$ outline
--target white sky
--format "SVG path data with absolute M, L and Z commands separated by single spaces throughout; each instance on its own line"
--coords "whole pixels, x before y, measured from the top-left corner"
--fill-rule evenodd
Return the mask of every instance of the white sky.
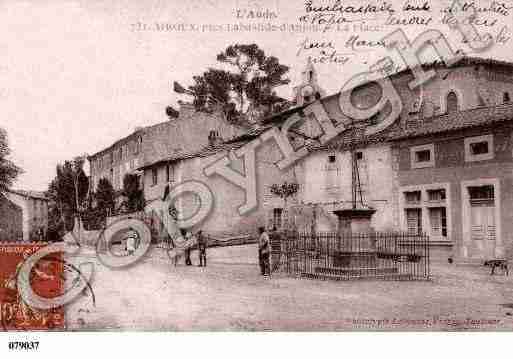
M 353 32 L 325 33 L 256 32 L 230 33 L 225 31 L 187 32 L 170 31 L 160 32 L 155 30 L 154 22 L 206 24 L 237 23 L 235 9 L 266 9 L 277 12 L 279 18 L 271 20 L 274 24 L 297 23 L 298 17 L 304 14 L 304 2 L 288 0 L 253 1 L 249 0 L 119 1 L 70 1 L 45 0 L 31 1 L 0 0 L 0 126 L 7 130 L 12 151 L 11 159 L 26 170 L 14 187 L 44 191 L 55 173 L 55 164 L 83 153 L 94 153 L 129 133 L 137 126 L 145 126 L 166 120 L 165 109 L 166 105 L 176 105 L 177 95 L 172 92 L 171 83 L 176 80 L 185 85 L 191 84 L 192 76 L 200 73 L 215 64 L 215 56 L 229 44 L 255 42 L 269 54 L 277 56 L 282 63 L 291 66 L 290 76 L 292 83 L 281 91 L 282 96 L 290 96 L 292 86 L 296 84 L 308 53 L 296 54 L 299 44 L 307 38 L 314 41 L 332 40 L 338 52 L 349 52 L 343 47 L 345 42 Z M 384 54 L 384 50 L 356 54 L 345 66 L 334 64 L 317 66 L 321 85 L 330 93 L 337 91 L 349 76 L 363 70 Z M 481 56 L 512 60 L 512 44 L 508 44 L 494 47 Z M 377 40 L 395 28 L 382 26 L 384 31 L 360 33 L 361 38 Z M 435 27 L 441 29 L 452 39 L 456 39 L 447 26 L 441 27 L 439 21 L 440 14 L 438 7 L 433 13 Z M 502 25 L 511 23 L 512 15 L 506 18 L 500 17 L 499 23 L 490 30 L 496 34 Z M 145 23 L 151 28 L 147 31 L 133 31 L 136 22 Z M 408 34 L 412 35 L 426 28 L 408 28 Z M 390 1 L 399 10 L 403 2 Z M 362 1 L 345 1 L 344 4 L 362 4 Z M 264 18 L 253 22 L 268 23 Z M 253 20 L 242 20 L 249 24 Z

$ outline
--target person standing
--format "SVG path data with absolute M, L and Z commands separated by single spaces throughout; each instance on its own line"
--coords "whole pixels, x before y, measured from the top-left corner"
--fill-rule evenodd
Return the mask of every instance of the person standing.
M 259 230 L 259 242 L 258 240 L 259 248 L 259 261 L 261 273 L 263 275 L 270 275 L 269 257 L 270 251 L 270 243 L 269 236 L 266 231 L 264 227 L 259 227 L 258 232 Z
M 127 235 L 126 243 L 126 247 L 128 254 L 129 255 L 133 255 L 136 249 L 137 245 L 138 235 L 136 231 L 132 228 L 130 227 L 128 232 Z
M 280 262 L 282 251 L 281 236 L 279 232 L 275 226 L 274 226 L 269 236 L 270 240 L 270 268 L 273 270 L 278 269 L 281 263 Z
M 191 244 L 193 237 L 191 232 L 189 231 L 187 231 L 185 237 L 186 241 L 185 256 L 185 264 L 186 266 L 190 266 L 192 265 L 191 256 L 190 258 L 191 250 Z
M 199 259 L 199 266 L 206 266 L 207 265 L 206 258 L 207 238 L 203 234 L 201 229 L 197 234 L 198 249 Z

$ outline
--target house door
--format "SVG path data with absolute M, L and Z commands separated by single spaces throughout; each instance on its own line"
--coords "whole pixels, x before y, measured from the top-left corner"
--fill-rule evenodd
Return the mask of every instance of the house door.
M 472 251 L 471 256 L 481 258 L 493 258 L 495 253 L 496 225 L 495 211 L 494 186 L 486 185 L 488 186 L 472 187 L 468 187 L 470 198 L 470 229 L 472 245 Z
M 496 234 L 495 229 L 495 206 L 489 202 L 481 203 L 471 203 L 471 236 L 473 244 L 473 248 L 475 249 L 474 256 L 482 258 L 493 258 L 495 250 L 495 238 Z

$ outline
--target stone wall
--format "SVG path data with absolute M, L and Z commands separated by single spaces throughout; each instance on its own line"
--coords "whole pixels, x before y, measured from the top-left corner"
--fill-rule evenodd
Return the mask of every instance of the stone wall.
M 323 205 L 324 211 L 329 214 L 334 210 L 340 208 L 350 208 L 352 204 L 352 176 L 350 151 L 319 151 L 311 154 L 304 160 L 305 178 L 305 191 L 301 199 L 305 204 L 316 203 Z M 357 149 L 361 153 L 362 159 L 358 161 L 362 194 L 365 204 L 378 210 L 372 219 L 372 226 L 378 231 L 390 230 L 395 227 L 394 214 L 397 210 L 393 197 L 394 175 L 392 168 L 391 146 L 383 144 Z M 325 220 L 319 215 L 319 225 L 318 230 L 322 231 L 337 230 L 332 226 L 332 221 Z M 335 156 L 335 163 L 331 169 L 328 156 Z M 327 176 L 335 177 L 332 184 Z M 337 201 L 337 204 L 330 204 Z

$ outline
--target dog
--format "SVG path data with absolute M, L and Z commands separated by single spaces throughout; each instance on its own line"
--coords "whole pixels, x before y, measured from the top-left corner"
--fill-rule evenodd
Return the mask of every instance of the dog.
M 494 275 L 496 267 L 502 270 L 505 274 L 505 275 L 509 275 L 508 261 L 504 259 L 494 259 L 492 260 L 488 260 L 484 262 L 484 266 L 490 266 L 492 269 L 490 275 Z

